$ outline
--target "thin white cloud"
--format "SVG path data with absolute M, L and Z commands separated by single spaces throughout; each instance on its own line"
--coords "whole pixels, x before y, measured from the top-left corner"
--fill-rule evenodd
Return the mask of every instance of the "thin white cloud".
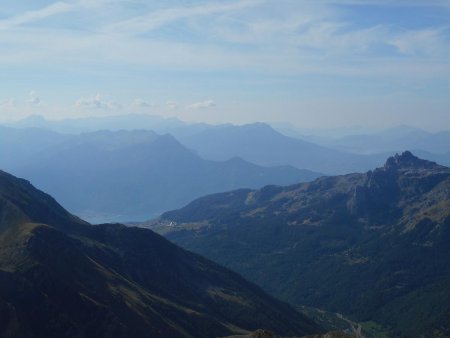
M 338 5 L 359 5 L 364 6 L 371 5 L 384 6 L 397 7 L 401 6 L 414 7 L 428 7 L 432 6 L 439 7 L 449 7 L 450 3 L 446 0 L 394 0 L 396 1 L 388 0 L 314 0 L 314 2 L 318 3 Z
M 59 14 L 65 13 L 73 10 L 74 6 L 75 5 L 63 2 L 57 2 L 41 9 L 30 11 L 24 13 L 8 19 L 0 21 L 0 29 L 7 29 L 12 27 L 37 21 Z
M 214 107 L 216 106 L 215 102 L 212 100 L 204 100 L 206 101 L 202 101 L 198 102 L 188 105 L 188 108 L 191 109 L 202 109 Z
M 80 9 L 89 9 L 101 7 L 113 1 L 111 0 L 80 0 L 76 1 L 58 1 L 39 9 L 28 11 L 6 19 L 0 20 L 0 30 L 12 29 L 13 27 L 41 21 L 51 17 L 68 13 Z
M 87 6 L 102 6 L 108 3 L 120 3 L 116 1 L 85 0 L 69 2 L 57 2 L 39 11 L 29 12 L 11 19 L 8 31 L 0 31 L 0 64 L 5 68 L 12 66 L 22 69 L 27 66 L 37 70 L 41 65 L 64 69 L 80 69 L 87 74 L 104 71 L 109 73 L 132 66 L 131 73 L 135 70 L 169 70 L 174 73 L 180 70 L 208 72 L 221 71 L 232 71 L 264 74 L 279 76 L 297 76 L 305 74 L 336 75 L 366 77 L 385 77 L 447 78 L 450 74 L 450 62 L 446 56 L 450 54 L 449 32 L 431 22 L 430 26 L 409 30 L 384 23 L 375 24 L 371 26 L 355 23 L 341 15 L 346 9 L 337 10 L 332 4 L 376 4 L 389 5 L 389 0 L 349 0 L 281 1 L 279 6 L 267 0 L 208 2 L 194 6 L 171 6 L 164 3 L 165 9 L 149 11 L 143 0 L 139 12 L 131 10 L 124 15 L 116 12 L 112 15 L 105 15 L 99 24 L 92 16 L 89 20 L 89 30 L 83 30 L 74 23 L 72 30 L 62 24 L 47 26 L 27 27 L 27 23 L 78 10 L 87 17 L 93 13 Z M 97 100 L 93 97 L 80 99 L 79 105 L 98 107 L 104 99 Z M 168 28 L 154 38 L 141 34 L 160 28 Z M 418 1 L 413 4 L 426 5 L 427 1 Z M 184 39 L 185 33 L 193 39 Z M 431 1 L 436 5 L 442 2 Z M 400 1 L 406 6 L 407 1 Z M 105 6 L 105 11 L 112 6 Z
M 442 34 L 442 29 L 424 29 L 420 30 L 414 30 L 400 33 L 395 35 L 387 41 L 395 47 L 400 53 L 412 55 L 415 54 L 432 56 L 446 53 L 449 49 L 445 47 L 445 38 Z
M 17 103 L 15 99 L 13 98 L 7 98 L 9 99 L 0 100 L 0 110 L 10 110 L 16 108 Z
M 243 0 L 239 1 L 235 1 L 230 3 L 216 2 L 193 6 L 174 7 L 152 11 L 143 15 L 106 26 L 103 30 L 105 32 L 114 32 L 122 34 L 128 34 L 133 35 L 151 31 L 175 21 L 192 17 L 198 17 L 233 11 L 240 10 L 260 4 L 264 1 L 261 0 Z
M 281 90 L 292 91 L 291 81 L 303 84 L 308 88 L 310 74 L 314 76 L 312 95 L 319 98 L 309 107 L 320 106 L 324 93 L 339 93 L 340 89 L 332 92 L 322 75 L 345 78 L 342 92 L 346 94 L 354 89 L 363 96 L 379 95 L 357 85 L 363 81 L 368 87 L 387 88 L 401 86 L 413 97 L 412 84 L 425 84 L 439 98 L 450 76 L 450 31 L 444 15 L 435 8 L 449 13 L 450 4 L 449 0 L 321 0 L 187 1 L 55 0 L 52 4 L 37 10 L 20 13 L 0 21 L 0 71 L 6 78 L 21 77 L 32 73 L 35 80 L 32 86 L 39 88 L 39 81 L 47 81 L 46 86 L 54 89 L 55 95 L 68 96 L 65 86 L 56 82 L 61 78 L 71 78 L 73 84 L 93 88 L 103 88 L 109 92 L 118 91 L 117 82 L 123 80 L 124 91 L 116 95 L 125 96 L 135 88 L 139 93 L 146 84 L 160 97 L 182 97 L 187 94 L 179 88 L 185 83 L 189 83 L 189 92 L 193 95 L 204 92 L 205 83 L 218 79 L 208 92 L 223 102 L 216 110 L 232 110 L 221 89 L 236 93 L 248 90 L 251 96 L 266 95 L 269 85 L 279 86 L 274 92 L 275 98 Z M 120 105 L 110 98 L 96 95 L 80 98 L 74 105 L 75 97 L 65 107 L 68 115 L 116 112 Z M 168 102 L 158 106 L 169 115 L 180 115 L 184 109 L 191 109 L 189 116 L 202 115 L 215 119 L 214 115 L 232 118 L 232 114 L 208 114 L 200 109 L 211 105 L 206 100 L 188 105 Z M 42 103 L 37 93 L 33 100 L 20 100 L 12 111 L 31 114 L 37 109 L 31 101 L 45 106 L 45 114 L 50 114 L 49 97 Z M 127 98 L 127 109 L 149 109 L 148 102 L 136 100 L 131 96 Z M 20 84 L 13 83 L 10 89 L 2 90 L 5 96 L 20 96 Z M 370 20 L 363 20 L 370 9 L 363 6 L 380 6 Z M 330 99 L 326 110 L 345 109 Z M 394 21 L 392 15 L 382 16 L 383 11 L 395 11 L 402 20 Z M 249 104 L 237 93 L 234 106 Z M 429 7 L 424 16 L 416 20 L 419 15 L 418 6 Z M 256 120 L 259 116 L 249 109 L 242 109 L 247 120 L 252 113 Z M 50 113 L 57 116 L 65 110 L 59 105 Z M 305 111 L 293 105 L 283 110 Z M 270 105 L 262 105 L 258 111 L 271 109 Z M 424 89 L 422 96 L 434 104 Z M 414 13 L 410 21 L 406 22 L 410 10 Z M 111 86 L 105 85 L 105 79 L 111 79 Z M 3 99 L 2 107 L 12 105 Z M 273 111 L 278 110 L 278 105 L 273 104 Z
M 173 101 L 167 101 L 166 104 L 166 108 L 170 110 L 173 110 L 178 108 L 178 106 L 177 102 Z
M 105 99 L 102 95 L 98 93 L 98 94 L 89 98 L 81 98 L 76 101 L 75 106 L 78 108 L 88 109 L 111 110 L 116 110 L 120 108 L 120 104 L 114 101 Z
M 145 109 L 147 109 L 153 106 L 154 105 L 142 99 L 138 98 L 136 98 L 136 100 L 135 98 L 131 104 L 131 108 L 134 110 Z
M 39 106 L 41 104 L 41 100 L 36 91 L 35 90 L 31 90 L 29 94 L 28 103 L 29 103 L 34 106 Z

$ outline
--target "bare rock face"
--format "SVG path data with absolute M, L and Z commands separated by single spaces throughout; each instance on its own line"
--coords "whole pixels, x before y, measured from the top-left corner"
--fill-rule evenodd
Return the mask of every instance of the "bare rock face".
M 442 167 L 431 161 L 423 160 L 415 156 L 409 151 L 406 151 L 401 154 L 396 154 L 395 156 L 389 157 L 385 164 L 384 168 L 389 170 L 390 169 L 431 169 L 435 168 Z

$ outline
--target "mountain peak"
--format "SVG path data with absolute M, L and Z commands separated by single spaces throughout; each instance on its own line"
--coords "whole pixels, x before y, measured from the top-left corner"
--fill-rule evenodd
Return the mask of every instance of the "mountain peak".
M 398 153 L 395 155 L 388 158 L 384 166 L 385 169 L 429 169 L 434 168 L 439 166 L 434 162 L 421 159 L 412 154 L 410 151 L 405 151 L 399 155 Z

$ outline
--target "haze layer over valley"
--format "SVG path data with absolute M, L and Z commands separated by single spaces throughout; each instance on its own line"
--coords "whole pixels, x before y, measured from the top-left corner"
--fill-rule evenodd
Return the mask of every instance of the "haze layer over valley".
M 0 14 L 0 338 L 144 338 L 169 337 L 288 338 L 450 338 L 450 1 L 444 0 L 52 0 L 2 0 Z

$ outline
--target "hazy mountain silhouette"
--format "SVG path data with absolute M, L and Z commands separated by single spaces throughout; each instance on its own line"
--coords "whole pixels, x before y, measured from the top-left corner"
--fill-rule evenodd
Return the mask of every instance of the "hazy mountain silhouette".
M 0 126 L 0 168 L 8 170 L 12 170 L 18 166 L 22 165 L 30 160 L 39 158 L 41 152 L 43 152 L 49 149 L 68 140 L 70 136 L 61 134 L 54 132 L 35 128 L 23 129 L 8 128 Z
M 285 187 L 268 186 L 258 190 L 240 190 L 203 197 L 178 210 L 164 213 L 160 221 L 146 224 L 166 235 L 175 242 L 238 271 L 271 293 L 295 304 L 304 304 L 346 314 L 357 320 L 378 322 L 390 330 L 390 336 L 411 337 L 450 335 L 450 245 L 450 168 L 417 158 L 408 151 L 400 155 L 389 158 L 383 167 L 366 173 L 320 178 L 312 182 Z M 173 222 L 177 226 L 166 227 L 167 222 Z
M 129 114 L 123 115 L 98 117 L 70 118 L 59 120 L 49 120 L 42 116 L 38 115 L 32 115 L 26 118 L 10 124 L 8 126 L 19 128 L 33 128 L 46 129 L 62 133 L 75 133 L 90 132 L 102 130 L 130 130 L 141 129 L 154 130 L 160 132 L 167 132 L 171 129 L 181 127 L 187 124 L 175 118 L 166 118 L 158 115 L 138 114 Z
M 52 197 L 37 190 L 28 182 L 0 171 L 0 336 L 5 337 L 183 337 L 211 337 L 245 333 L 261 328 L 285 335 L 301 335 L 320 331 L 316 324 L 287 305 L 268 296 L 257 287 L 236 274 L 195 254 L 185 251 L 149 230 L 127 227 L 117 224 L 107 224 L 93 226 L 68 213 Z
M 329 174 L 338 174 L 354 172 L 362 172 L 381 165 L 387 156 L 409 149 L 427 159 L 450 165 L 450 131 L 433 133 L 405 125 L 391 128 L 376 132 L 360 127 L 337 128 L 328 130 L 299 128 L 285 123 L 274 123 L 275 130 L 263 123 L 257 123 L 241 126 L 227 124 L 214 126 L 203 123 L 187 123 L 177 119 L 145 114 L 130 114 L 126 115 L 57 120 L 48 120 L 40 116 L 34 115 L 10 125 L 21 128 L 42 128 L 65 133 L 76 133 L 103 130 L 131 130 L 140 129 L 153 130 L 161 134 L 168 133 L 173 135 L 185 145 L 198 153 L 202 157 L 212 160 L 225 160 L 237 156 L 258 165 L 292 165 L 301 169 L 308 169 Z
M 0 148 L 0 165 L 15 174 L 31 180 L 40 188 L 51 193 L 70 211 L 94 222 L 143 220 L 153 217 L 167 210 L 182 206 L 193 199 L 209 193 L 225 191 L 242 187 L 260 187 L 267 184 L 287 184 L 315 179 L 319 174 L 286 166 L 267 168 L 255 165 L 235 157 L 223 162 L 208 161 L 201 158 L 181 145 L 176 139 L 169 135 L 161 136 L 151 131 L 144 130 L 126 131 L 102 131 L 77 135 L 62 135 L 47 131 L 26 129 L 14 131 L 18 133 L 17 139 L 4 137 L 5 143 Z M 21 155 L 22 148 L 26 149 Z
M 180 141 L 187 146 L 197 151 L 201 157 L 213 160 L 223 160 L 233 156 L 237 156 L 256 164 L 269 166 L 287 164 L 297 167 L 330 174 L 364 171 L 382 163 L 387 156 L 384 154 L 368 156 L 343 152 L 321 146 L 296 138 L 286 136 L 276 131 L 267 124 L 256 123 L 242 126 L 227 125 L 212 127 L 187 137 L 179 136 Z
M 364 171 L 382 163 L 387 155 L 385 154 L 366 156 L 358 154 L 350 154 L 321 146 L 296 138 L 286 136 L 276 131 L 266 124 L 258 123 L 240 126 L 228 124 L 215 126 L 201 123 L 188 124 L 176 119 L 169 119 L 158 116 L 138 114 L 129 115 L 58 120 L 48 120 L 39 116 L 32 116 L 11 125 L 22 128 L 27 127 L 43 128 L 64 133 L 74 133 L 103 130 L 129 130 L 140 129 L 153 130 L 159 133 L 169 133 L 173 135 L 184 145 L 196 152 L 205 159 L 217 161 L 225 161 L 234 157 L 240 157 L 249 162 L 264 166 L 292 165 L 297 168 L 330 174 Z
M 398 126 L 374 133 L 365 133 L 349 134 L 343 137 L 327 138 L 311 137 L 312 142 L 316 142 L 324 146 L 343 151 L 364 154 L 374 154 L 395 151 L 401 151 L 407 149 L 413 149 L 415 153 L 421 152 L 428 159 L 433 160 L 432 156 L 450 152 L 450 131 L 444 131 L 433 133 L 417 128 L 406 126 Z

